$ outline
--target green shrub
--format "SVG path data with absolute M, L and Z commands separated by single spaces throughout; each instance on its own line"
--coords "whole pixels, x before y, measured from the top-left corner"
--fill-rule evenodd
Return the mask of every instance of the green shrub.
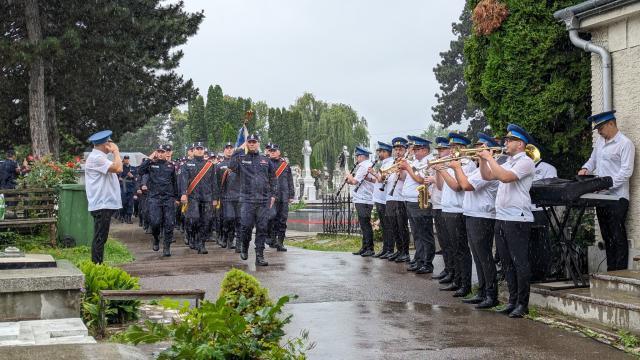
M 106 324 L 101 324 L 100 313 L 100 303 L 99 290 L 126 290 L 139 289 L 138 278 L 132 277 L 127 273 L 121 269 L 86 261 L 79 264 L 79 268 L 85 274 L 85 291 L 82 301 L 82 316 L 87 326 L 94 331 L 99 328 L 103 328 Z M 107 323 L 124 323 L 138 318 L 138 313 L 139 301 L 106 301 L 104 311 Z
M 238 269 L 231 269 L 225 276 L 222 282 L 219 297 L 225 298 L 227 302 L 233 309 L 239 306 L 241 297 L 251 299 L 251 303 L 246 310 L 246 312 L 253 312 L 260 308 L 273 305 L 268 293 L 268 289 L 262 287 L 258 280 L 254 277 Z
M 154 343 L 165 340 L 171 340 L 172 346 L 160 353 L 158 359 L 268 359 L 299 360 L 306 359 L 305 352 L 313 348 L 314 344 L 307 345 L 309 335 L 305 330 L 300 337 L 284 340 L 284 327 L 291 321 L 291 315 L 281 316 L 283 306 L 290 300 L 289 296 L 281 297 L 274 305 L 268 298 L 266 291 L 256 279 L 238 270 L 231 270 L 225 278 L 228 286 L 233 285 L 231 291 L 223 291 L 216 302 L 203 301 L 199 308 L 184 308 L 180 310 L 184 316 L 183 320 L 166 325 L 159 323 L 145 322 L 144 326 L 136 325 L 130 326 L 125 332 L 115 335 L 111 340 L 134 344 L 147 343 Z M 257 298 L 247 298 L 244 294 L 254 294 Z M 238 303 L 233 306 L 231 299 L 235 299 Z

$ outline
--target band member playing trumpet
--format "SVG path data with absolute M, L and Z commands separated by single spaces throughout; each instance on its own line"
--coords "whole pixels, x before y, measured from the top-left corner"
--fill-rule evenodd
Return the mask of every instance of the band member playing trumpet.
M 413 142 L 413 152 L 415 158 L 413 162 L 403 161 L 400 166 L 403 171 L 404 183 L 402 194 L 405 200 L 405 204 L 415 244 L 416 252 L 414 258 L 414 264 L 410 265 L 407 271 L 414 271 L 418 274 L 433 273 L 433 261 L 435 254 L 435 242 L 433 232 L 433 220 L 431 209 L 424 209 L 419 207 L 418 200 L 418 186 L 424 183 L 424 178 L 418 171 L 414 171 L 414 167 L 419 168 L 423 167 L 428 164 L 430 149 L 430 141 L 424 139 L 416 136 L 408 136 L 408 140 Z
M 477 309 L 487 309 L 498 305 L 498 291 L 496 273 L 496 267 L 492 254 L 495 220 L 495 200 L 499 182 L 495 180 L 484 180 L 480 173 L 480 168 L 476 169 L 469 174 L 464 173 L 459 161 L 453 161 L 448 164 L 455 171 L 455 177 L 460 187 L 464 190 L 463 211 L 465 218 L 466 230 L 471 251 L 476 267 L 479 285 L 478 292 L 474 298 L 462 300 L 464 303 L 475 304 Z M 491 137 L 483 133 L 477 133 L 478 141 L 475 148 L 492 147 L 499 146 Z
M 443 164 L 433 166 L 437 173 L 436 179 L 438 188 L 442 190 L 442 211 L 448 237 L 451 242 L 452 251 L 454 255 L 455 273 L 454 282 L 441 289 L 445 291 L 455 291 L 454 297 L 464 297 L 471 292 L 472 259 L 468 244 L 465 222 L 463 214 L 463 208 L 464 192 L 456 180 L 453 169 L 449 169 Z M 449 134 L 451 153 L 454 154 L 460 149 L 470 145 L 470 140 L 462 134 L 453 132 Z M 470 173 L 477 167 L 474 161 L 467 161 L 463 168 L 465 175 Z
M 369 158 L 371 153 L 366 149 L 356 146 L 355 153 L 357 164 L 354 175 L 347 173 L 346 181 L 351 185 L 358 185 L 351 188 L 351 195 L 357 211 L 360 226 L 362 233 L 362 245 L 359 251 L 353 253 L 353 255 L 360 255 L 363 257 L 373 256 L 375 254 L 374 250 L 373 233 L 371 222 L 371 214 L 373 207 L 373 199 L 374 183 L 375 179 L 369 173 L 369 169 L 372 164 Z
M 510 156 L 504 164 L 499 165 L 490 151 L 484 150 L 479 153 L 481 175 L 484 180 L 500 180 L 497 193 L 495 206 L 496 212 L 495 237 L 496 243 L 509 289 L 509 303 L 500 313 L 507 314 L 511 318 L 520 318 L 528 313 L 530 274 L 530 268 L 528 254 L 528 248 L 533 215 L 531 211 L 531 199 L 529 193 L 533 180 L 535 165 L 532 159 L 526 155 L 525 150 L 528 145 L 534 142 L 532 137 L 520 126 L 510 124 L 507 129 L 508 133 L 505 137 L 505 153 Z
M 400 176 L 400 171 L 395 171 L 389 175 L 385 189 L 387 194 L 387 206 L 385 214 L 389 221 L 389 235 L 393 240 L 391 243 L 396 245 L 396 252 L 387 258 L 389 261 L 404 262 L 410 262 L 409 249 L 409 235 L 407 214 L 402 193 L 402 189 L 404 185 L 404 181 Z M 398 161 L 406 157 L 407 153 L 408 141 L 401 137 L 397 137 L 392 140 L 393 149 L 397 160 Z
M 392 240 L 388 233 L 389 226 L 388 226 L 385 214 L 386 212 L 386 192 L 384 188 L 382 188 L 383 182 L 382 176 L 371 167 L 368 172 L 375 177 L 376 181 L 374 185 L 372 197 L 376 208 L 383 237 L 383 246 L 381 251 L 372 257 L 383 258 L 393 255 L 393 244 L 389 242 Z M 392 146 L 389 144 L 378 142 L 377 154 L 381 167 L 389 167 L 394 160 L 391 156 L 392 152 Z
M 598 176 L 610 176 L 613 181 L 613 185 L 606 193 L 619 197 L 619 200 L 611 205 L 597 206 L 596 211 L 602 236 L 606 247 L 607 265 L 608 271 L 627 269 L 628 265 L 628 243 L 625 223 L 629 202 L 629 181 L 634 169 L 635 146 L 626 136 L 619 131 L 613 110 L 590 116 L 588 121 L 593 123 L 594 130 L 600 135 L 596 141 L 591 155 L 578 174 L 583 175 L 594 174 Z
M 441 206 L 442 191 L 436 186 L 436 171 L 433 168 L 429 169 L 430 175 L 425 179 L 425 183 L 429 184 L 430 199 L 435 228 L 437 233 L 437 239 L 440 246 L 444 264 L 444 269 L 440 274 L 432 276 L 432 279 L 437 280 L 442 284 L 448 284 L 453 281 L 455 264 L 452 251 L 449 240 L 446 233 L 446 228 L 442 214 L 442 204 Z M 436 137 L 435 141 L 438 160 L 450 155 L 449 141 L 447 137 Z

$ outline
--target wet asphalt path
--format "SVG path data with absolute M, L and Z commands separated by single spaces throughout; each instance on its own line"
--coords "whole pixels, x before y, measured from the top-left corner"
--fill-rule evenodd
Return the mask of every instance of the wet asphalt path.
M 254 264 L 255 254 L 251 250 L 249 261 L 243 261 L 232 251 L 208 244 L 209 255 L 198 255 L 183 245 L 178 231 L 171 258 L 161 258 L 159 253 L 151 251 L 151 235 L 145 235 L 138 226 L 114 224 L 110 235 L 125 242 L 135 255 L 136 261 L 121 267 L 139 278 L 144 289 L 205 289 L 209 299 L 215 299 L 225 272 L 233 267 L 246 271 L 258 278 L 274 298 L 288 294 L 299 295 L 287 307 L 287 311 L 294 315 L 288 330 L 289 336 L 295 336 L 303 329 L 309 330 L 311 340 L 316 342 L 316 348 L 309 352 L 309 359 L 601 359 L 622 359 L 630 357 L 615 349 L 581 336 L 526 319 L 513 320 L 501 315 L 485 311 L 476 311 L 451 297 L 451 293 L 438 291 L 438 284 L 427 275 L 416 275 L 406 271 L 406 265 L 372 258 L 363 258 L 346 253 L 334 253 L 310 251 L 290 247 L 288 252 L 282 254 L 270 249 L 264 251 L 269 267 L 256 269 Z M 437 273 L 442 269 L 441 257 L 437 256 L 435 264 Z

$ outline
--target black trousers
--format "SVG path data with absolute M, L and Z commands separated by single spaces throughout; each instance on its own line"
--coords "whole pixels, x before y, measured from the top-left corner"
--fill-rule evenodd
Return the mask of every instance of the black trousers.
M 509 292 L 509 303 L 528 306 L 530 287 L 530 269 L 528 253 L 528 248 L 532 222 L 525 222 L 496 220 L 495 227 L 495 236 L 496 244 L 500 257 L 504 274 L 507 281 Z
M 269 203 L 265 202 L 254 203 L 242 202 L 241 205 L 241 240 L 248 248 L 251 238 L 254 225 L 256 229 L 255 245 L 256 251 L 263 251 L 265 246 L 265 241 L 267 234 L 269 215 Z
M 408 219 L 404 202 L 400 201 L 387 201 L 385 212 L 385 216 L 388 220 L 388 232 L 390 239 L 390 249 L 393 250 L 394 243 L 398 252 L 404 255 L 408 255 L 409 251 L 409 240 Z
M 465 220 L 462 213 L 452 213 L 442 212 L 447 230 L 447 233 L 451 242 L 452 251 L 454 255 L 455 273 L 455 282 L 459 287 L 471 289 L 472 259 L 468 244 Z
M 164 245 L 171 244 L 173 237 L 175 222 L 175 211 L 176 207 L 175 203 L 175 199 L 171 198 L 167 199 L 162 199 L 150 198 L 149 201 L 150 224 L 154 238 L 159 236 L 161 231 L 164 231 Z
M 469 244 L 475 264 L 479 283 L 479 296 L 488 296 L 497 300 L 498 291 L 497 287 L 496 266 L 493 257 L 492 249 L 493 247 L 495 219 L 465 216 L 465 220 L 467 233 Z
M 284 239 L 286 233 L 288 216 L 289 208 L 289 202 L 276 200 L 272 209 L 271 210 L 272 218 L 270 221 L 270 235 L 276 238 L 280 238 Z
M 435 241 L 433 231 L 433 218 L 431 209 L 420 209 L 418 202 L 406 202 L 405 204 L 415 244 L 416 252 L 414 257 L 419 266 L 426 266 L 428 269 L 433 270 L 433 260 L 435 256 Z
M 189 202 L 185 215 L 187 222 L 187 231 L 190 233 L 191 239 L 195 240 L 196 249 L 200 246 L 204 246 L 204 243 L 210 233 L 213 213 L 212 208 L 212 202 L 204 201 L 194 201 Z
M 391 236 L 388 233 L 391 225 L 389 223 L 390 219 L 386 217 L 386 208 L 387 208 L 386 204 L 375 203 L 376 209 L 378 216 L 382 232 L 383 248 L 383 253 L 393 252 L 393 245 Z
M 534 218 L 534 222 L 531 227 L 531 234 L 529 244 L 529 259 L 531 274 L 531 281 L 540 281 L 545 280 L 549 272 L 551 248 L 549 238 L 549 233 L 550 231 L 548 219 L 544 211 L 533 211 Z
M 453 274 L 455 271 L 455 265 L 453 249 L 452 248 L 450 238 L 447 233 L 447 229 L 445 223 L 442 211 L 441 209 L 432 209 L 434 220 L 435 228 L 437 233 L 437 237 L 441 250 L 445 267 L 445 272 Z
M 233 241 L 234 237 L 240 237 L 240 203 L 236 200 L 224 200 L 222 205 L 223 221 L 222 233 L 224 238 L 228 241 Z
M 92 245 L 92 262 L 98 264 L 103 263 L 104 257 L 104 246 L 107 240 L 109 232 L 111 217 L 118 210 L 106 209 L 99 210 L 91 211 L 91 214 L 94 219 L 94 235 Z
M 627 269 L 628 265 L 628 243 L 625 223 L 628 209 L 629 200 L 622 198 L 610 205 L 597 207 L 596 211 L 602 236 L 605 243 L 607 259 L 607 267 L 608 271 L 621 270 Z
M 362 244 L 361 249 L 366 250 L 364 251 L 374 250 L 373 233 L 373 229 L 371 223 L 371 213 L 373 208 L 373 204 L 368 204 L 356 203 L 355 206 L 358 216 L 360 226 L 362 233 Z

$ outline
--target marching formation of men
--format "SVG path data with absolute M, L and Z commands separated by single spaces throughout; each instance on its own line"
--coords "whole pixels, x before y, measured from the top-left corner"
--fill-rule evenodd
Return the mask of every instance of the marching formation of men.
M 431 278 L 444 285 L 440 290 L 451 291 L 465 303 L 474 304 L 476 309 L 489 309 L 498 305 L 498 261 L 508 286 L 508 304 L 499 312 L 518 319 L 528 313 L 530 280 L 543 280 L 545 265 L 549 258 L 549 223 L 541 208 L 533 205 L 529 192 L 534 180 L 557 177 L 556 168 L 535 156 L 538 151 L 535 141 L 523 127 L 510 123 L 503 141 L 477 132 L 477 142 L 472 146 L 471 140 L 462 134 L 453 132 L 447 137 L 436 137 L 435 142 L 436 155 L 431 154 L 431 141 L 415 136 L 393 138 L 390 144 L 378 142 L 376 166 L 370 160 L 371 152 L 359 146 L 355 150 L 357 166 L 352 174 L 347 175 L 362 231 L 362 248 L 353 255 L 410 263 L 407 270 L 421 274 L 434 273 L 433 261 L 435 253 L 434 224 L 444 263 L 444 270 Z M 633 144 L 617 130 L 613 111 L 592 116 L 589 120 L 601 136 L 590 159 L 580 171 L 580 175 L 591 173 L 614 178 L 614 187 L 607 193 L 619 195 L 620 200 L 612 205 L 596 209 L 600 224 L 611 224 L 600 227 L 606 245 L 609 270 L 626 268 L 628 260 L 624 222 L 628 205 L 628 184 L 633 168 Z M 382 228 L 383 245 L 380 253 L 374 253 L 371 213 L 374 205 Z M 478 292 L 471 298 L 473 263 L 478 277 Z M 414 240 L 416 250 L 412 260 L 409 256 L 410 234 Z M 530 254 L 530 240 L 533 236 L 536 240 L 536 251 L 546 254 Z M 497 252 L 494 257 L 494 239 Z
M 237 147 L 230 143 L 226 143 L 222 153 L 217 154 L 207 151 L 204 142 L 196 142 L 188 148 L 187 157 L 175 162 L 171 160 L 173 154 L 171 145 L 161 145 L 136 168 L 128 167 L 126 161 L 120 176 L 123 201 L 122 220 L 131 223 L 131 214 L 136 213 L 140 220 L 139 225 L 153 236 L 152 249 L 159 252 L 161 239 L 163 243 L 163 256 L 171 256 L 171 245 L 174 241 L 174 229 L 176 225 L 184 233 L 185 243 L 199 254 L 207 254 L 206 242 L 216 237 L 216 241 L 221 247 L 235 250 L 243 260 L 247 260 L 250 241 L 255 226 L 256 266 L 268 266 L 264 258 L 265 243 L 279 251 L 287 251 L 284 245 L 289 203 L 294 199 L 293 177 L 289 164 L 281 156 L 278 144 L 268 144 L 267 156 L 260 153 L 259 135 L 248 135 L 242 145 Z M 127 207 L 124 199 L 130 181 L 134 184 L 131 189 L 133 203 Z

